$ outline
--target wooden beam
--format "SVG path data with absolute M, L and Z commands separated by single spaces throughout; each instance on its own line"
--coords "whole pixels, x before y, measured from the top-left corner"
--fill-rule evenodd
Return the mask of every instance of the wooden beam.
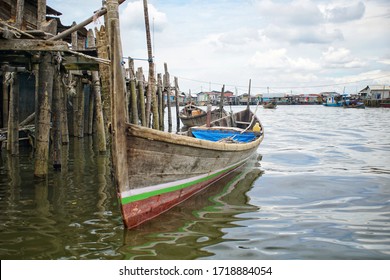
M 0 51 L 68 51 L 69 49 L 67 43 L 63 41 L 54 42 L 50 42 L 46 40 L 30 40 L 26 39 L 22 40 L 13 39 L 9 40 L 1 40 L 0 47 Z
M 59 40 L 64 38 L 70 34 L 84 27 L 89 24 L 95 20 L 99 17 L 106 14 L 107 13 L 107 9 L 105 8 L 101 8 L 101 9 L 95 12 L 95 14 L 87 19 L 80 23 L 75 25 L 59 34 L 47 40 L 52 41 L 54 41 Z M 127 0 L 119 0 L 119 5 L 126 1 Z

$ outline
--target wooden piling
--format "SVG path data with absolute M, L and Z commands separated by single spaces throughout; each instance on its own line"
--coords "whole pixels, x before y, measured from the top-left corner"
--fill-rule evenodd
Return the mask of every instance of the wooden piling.
M 179 106 L 179 93 L 178 78 L 176 77 L 174 77 L 175 90 L 176 112 L 177 130 L 175 131 L 179 132 L 180 130 L 180 120 L 179 115 L 180 111 Z
M 108 135 L 108 128 L 111 122 L 111 76 L 110 72 L 111 70 L 109 66 L 101 63 L 99 65 L 99 73 L 101 81 L 101 91 L 102 103 L 103 117 L 105 130 L 105 134 Z M 101 26 L 100 30 L 95 29 L 95 32 L 97 41 L 97 45 L 98 57 L 104 59 L 109 59 L 108 49 L 107 36 L 106 28 L 103 26 Z
M 137 83 L 139 98 L 140 110 L 141 125 L 146 127 L 147 125 L 146 113 L 145 109 L 145 105 L 144 86 L 144 82 L 143 71 L 141 67 L 139 67 L 137 73 L 137 77 L 138 83 Z
M 163 85 L 165 93 L 166 93 L 167 101 L 168 119 L 168 132 L 172 132 L 172 116 L 171 109 L 170 94 L 171 90 L 170 85 L 170 78 L 168 70 L 167 63 L 164 63 L 164 85 Z
M 7 149 L 10 155 L 15 156 L 19 154 L 19 81 L 17 72 L 12 72 L 10 75 L 12 76 L 10 82 L 9 80 L 10 88 L 9 113 L 8 120 L 7 146 Z
M 61 144 L 66 146 L 69 142 L 69 133 L 68 122 L 67 107 L 68 97 L 65 84 L 61 82 L 60 91 L 60 96 L 61 96 L 59 101 L 60 107 L 60 115 L 61 121 L 60 119 L 61 137 Z M 64 73 L 62 73 L 61 77 L 61 81 L 64 76 Z
M 220 112 L 220 118 L 224 117 L 223 116 L 222 110 L 223 110 L 224 99 L 224 95 L 225 85 L 223 85 L 221 92 L 221 98 L 219 106 Z
M 129 73 L 130 71 L 129 78 L 130 89 L 131 109 L 131 123 L 136 124 L 138 125 L 139 121 L 138 112 L 137 93 L 136 88 L 136 79 L 134 65 L 134 60 L 130 58 L 129 59 Z
M 7 71 L 8 67 L 8 65 L 4 65 L 3 70 L 3 78 L 2 89 L 3 93 L 2 106 L 2 120 L 3 124 L 2 125 L 4 128 L 8 126 L 9 105 L 9 84 L 8 79 L 10 76 L 10 72 Z
M 101 97 L 99 74 L 97 71 L 92 71 L 92 72 L 93 94 L 95 102 L 96 119 L 96 123 L 98 142 L 98 148 L 99 152 L 105 152 L 107 148 L 107 144 L 105 131 L 104 124 L 103 113 Z
M 73 136 L 75 137 L 82 138 L 84 135 L 84 86 L 81 80 L 81 77 L 77 76 L 72 77 L 77 81 L 76 88 L 76 94 L 73 98 Z
M 52 119 L 52 137 L 53 135 L 52 144 L 52 162 L 54 170 L 61 170 L 62 154 L 61 126 L 61 100 L 60 102 L 61 96 L 61 73 L 58 69 L 54 74 L 53 90 Z
M 93 111 L 95 112 L 96 128 L 97 137 L 98 141 L 98 148 L 99 152 L 105 152 L 107 148 L 107 144 L 105 131 L 104 126 L 103 110 L 102 106 L 101 89 L 99 75 L 99 71 L 91 71 L 92 81 L 92 92 L 91 96 L 92 96 L 91 100 L 90 111 L 90 123 L 93 121 Z M 96 46 L 95 39 L 91 28 L 88 33 L 89 34 L 88 39 L 88 47 L 92 48 Z M 90 127 L 89 133 L 92 134 L 91 127 L 92 129 L 92 125 L 90 124 Z M 91 106 L 93 103 L 95 106 L 95 110 Z
M 247 110 L 249 110 L 250 106 L 251 92 L 251 79 L 249 79 L 248 95 Z
M 39 71 L 38 100 L 38 107 L 39 111 L 38 116 L 38 133 L 36 136 L 36 150 L 35 157 L 34 176 L 36 177 L 45 178 L 48 173 L 49 145 L 51 107 L 51 103 L 53 84 L 54 65 L 52 63 L 53 60 L 51 52 L 44 52 L 41 56 Z
M 153 120 L 152 124 L 153 128 L 159 130 L 159 120 L 157 100 L 156 95 L 155 85 L 154 62 L 153 63 L 152 45 L 150 31 L 149 19 L 148 8 L 147 0 L 143 0 L 146 35 L 147 43 L 149 70 L 148 81 L 147 96 L 146 115 L 148 128 L 150 125 L 150 117 L 151 105 L 152 103 Z
M 165 108 L 163 95 L 162 76 L 160 73 L 157 76 L 157 87 L 158 103 L 159 117 L 160 127 L 159 127 L 161 131 L 164 131 L 164 108 Z

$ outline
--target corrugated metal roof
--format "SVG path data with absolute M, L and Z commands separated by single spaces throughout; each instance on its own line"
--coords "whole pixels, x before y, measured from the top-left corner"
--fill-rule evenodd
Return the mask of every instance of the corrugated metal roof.
M 382 85 L 371 85 L 373 86 L 369 86 L 369 87 L 371 91 L 376 90 L 390 90 L 390 86 Z

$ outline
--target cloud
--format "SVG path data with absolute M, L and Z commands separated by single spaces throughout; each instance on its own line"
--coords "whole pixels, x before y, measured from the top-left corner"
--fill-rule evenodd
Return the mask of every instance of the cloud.
M 120 16 L 121 20 L 121 27 L 125 30 L 139 30 L 144 31 L 145 27 L 144 12 L 143 1 L 137 1 L 133 2 L 129 2 L 122 12 Z M 157 32 L 161 32 L 165 27 L 167 23 L 167 18 L 166 14 L 157 10 L 152 4 L 148 4 L 148 8 L 150 28 Z
M 256 7 L 261 17 L 271 19 L 278 23 L 283 25 L 290 24 L 298 26 L 313 25 L 321 24 L 324 20 L 324 16 L 320 9 L 313 1 L 305 0 L 294 0 L 289 3 L 279 1 L 275 2 L 271 0 L 256 0 Z
M 299 43 L 308 44 L 326 44 L 345 39 L 344 38 L 342 32 L 338 29 L 332 29 L 328 27 L 324 26 L 317 26 L 301 28 L 294 28 L 282 27 L 274 25 L 270 25 L 261 31 L 263 35 L 264 35 L 271 39 L 288 42 L 292 44 L 301 44 Z
M 330 22 L 338 23 L 356 20 L 360 19 L 364 16 L 365 12 L 365 4 L 361 2 L 360 2 L 346 6 L 340 6 L 342 5 L 331 7 L 331 6 L 325 9 L 326 17 Z
M 318 63 L 314 62 L 310 59 L 300 57 L 292 58 L 287 55 L 287 49 L 282 48 L 280 49 L 275 49 L 269 50 L 264 52 L 258 51 L 254 54 L 250 60 L 250 64 L 256 68 L 271 70 L 277 70 L 283 72 L 294 72 L 298 70 L 303 71 L 309 71 L 318 70 L 320 66 Z
M 359 68 L 365 66 L 365 63 L 358 58 L 352 56 L 350 50 L 345 48 L 340 48 L 336 49 L 333 47 L 329 47 L 326 51 L 322 53 L 322 60 L 324 63 L 324 67 L 329 68 Z

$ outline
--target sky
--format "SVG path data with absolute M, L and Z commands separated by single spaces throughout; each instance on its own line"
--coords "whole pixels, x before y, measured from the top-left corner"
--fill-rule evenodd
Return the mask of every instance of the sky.
M 148 5 L 153 45 L 153 52 L 157 73 L 163 73 L 166 62 L 173 83 L 173 77 L 178 77 L 180 90 L 187 93 L 215 90 L 220 91 L 225 84 L 225 89 L 237 94 L 247 93 L 251 80 L 251 94 L 309 94 L 330 91 L 355 94 L 368 85 L 390 85 L 390 0 L 384 0 L 229 0 L 149 0 Z M 120 21 L 123 53 L 125 57 L 135 58 L 135 67 L 142 67 L 147 74 L 148 64 L 141 59 L 147 59 L 147 48 L 142 0 L 128 0 L 120 6 Z M 102 0 L 48 0 L 46 4 L 62 13 L 61 20 L 64 25 L 69 25 L 74 21 L 78 23 L 86 19 L 102 6 Z M 86 27 L 96 29 L 104 22 L 100 19 Z

